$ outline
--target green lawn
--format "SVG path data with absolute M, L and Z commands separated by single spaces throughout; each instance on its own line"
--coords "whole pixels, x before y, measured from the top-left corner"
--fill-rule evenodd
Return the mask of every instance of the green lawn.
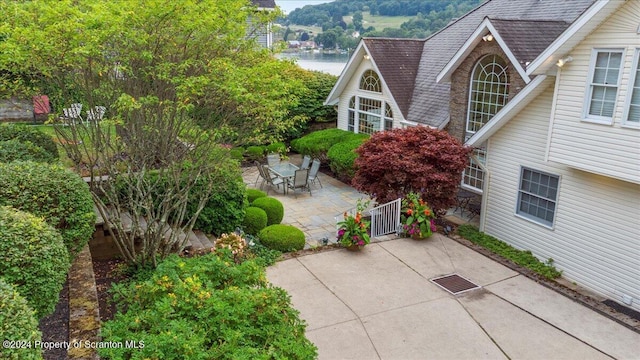
M 373 16 L 368 13 L 363 13 L 363 25 L 366 29 L 366 27 L 373 26 L 377 30 L 382 30 L 385 28 L 400 28 L 401 24 L 417 17 L 413 16 L 379 16 L 377 15 Z M 348 24 L 352 23 L 352 19 L 351 15 L 343 17 L 343 20 Z

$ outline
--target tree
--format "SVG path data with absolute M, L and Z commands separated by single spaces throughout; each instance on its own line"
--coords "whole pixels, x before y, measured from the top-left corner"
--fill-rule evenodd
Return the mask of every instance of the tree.
M 362 29 L 363 21 L 363 16 L 362 12 L 355 12 L 353 15 L 353 20 L 352 18 L 353 24 L 356 30 L 360 30 Z
M 356 189 L 374 197 L 379 204 L 403 197 L 410 192 L 415 192 L 425 199 L 434 210 L 444 210 L 455 204 L 456 191 L 461 179 L 462 172 L 468 163 L 468 155 L 472 149 L 461 145 L 460 142 L 444 131 L 433 129 L 423 126 L 377 132 L 356 151 L 359 155 L 355 162 L 357 171 L 351 183 Z
M 307 32 L 303 32 L 300 37 L 300 40 L 303 41 L 308 41 L 309 39 L 310 38 L 308 33 Z
M 185 247 L 185 238 L 216 186 L 228 181 L 228 173 L 219 169 L 229 163 L 229 152 L 219 146 L 219 142 L 268 142 L 280 140 L 290 127 L 304 121 L 300 116 L 289 116 L 290 108 L 296 105 L 304 87 L 293 75 L 296 67 L 291 63 L 274 59 L 268 51 L 259 49 L 253 39 L 247 36 L 246 19 L 251 16 L 253 26 L 259 27 L 278 16 L 277 12 L 260 12 L 246 0 L 207 0 L 192 2 L 121 0 L 105 2 L 96 0 L 45 0 L 34 2 L 0 2 L 0 33 L 5 35 L 0 43 L 0 87 L 25 94 L 46 93 L 54 100 L 56 114 L 61 114 L 65 104 L 80 102 L 90 111 L 96 106 L 105 106 L 107 110 L 104 121 L 56 127 L 66 151 L 77 167 L 95 179 L 99 175 L 108 175 L 104 180 L 92 182 L 92 195 L 125 260 L 133 264 L 156 265 L 158 260 Z

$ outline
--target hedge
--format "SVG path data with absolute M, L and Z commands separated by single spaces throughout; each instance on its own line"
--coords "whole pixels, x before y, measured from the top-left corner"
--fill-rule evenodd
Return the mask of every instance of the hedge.
M 281 202 L 275 198 L 271 197 L 262 197 L 255 200 L 251 205 L 262 209 L 266 212 L 268 220 L 266 225 L 271 225 L 278 224 L 282 221 L 284 214 L 284 208 Z
M 28 305 L 26 300 L 16 291 L 15 287 L 8 283 L 0 276 L 0 339 L 30 343 L 30 347 L 14 349 L 4 346 L 0 348 L 0 358 L 10 360 L 22 360 L 43 359 L 41 348 L 33 346 L 34 341 L 41 341 L 41 334 L 38 328 L 38 322 L 34 316 L 34 312 Z
M 369 135 L 365 134 L 357 134 L 343 130 L 334 128 L 314 132 L 303 137 L 292 141 L 291 144 L 292 149 L 301 154 L 309 155 L 313 158 L 318 158 L 323 162 L 327 162 L 327 153 L 332 146 L 338 143 L 355 139 L 368 139 Z
M 40 147 L 46 151 L 55 160 L 59 159 L 59 155 L 58 148 L 52 137 L 38 130 L 38 129 L 23 125 L 5 124 L 0 124 L 0 141 L 3 141 L 15 139 L 24 142 L 28 141 L 35 145 Z
M 358 154 L 354 151 L 367 140 L 362 138 L 360 139 L 354 139 L 341 142 L 332 146 L 327 153 L 330 168 L 339 180 L 349 183 L 355 174 L 356 168 L 353 163 L 358 156 Z
M 65 281 L 70 265 L 68 252 L 59 233 L 42 219 L 33 215 L 4 205 L 0 210 L 0 253 L 2 257 L 0 264 L 0 276 L 4 277 L 10 283 L 15 284 L 20 294 L 24 296 L 39 318 L 52 313 L 58 301 L 58 295 Z
M 317 358 L 317 349 L 305 336 L 305 322 L 299 318 L 299 312 L 291 307 L 289 295 L 282 289 L 269 285 L 262 262 L 255 259 L 236 264 L 231 251 L 190 258 L 182 258 L 172 255 L 162 262 L 148 279 L 118 285 L 115 291 L 119 311 L 112 320 L 103 324 L 101 331 L 103 341 L 121 341 L 132 339 L 144 342 L 144 348 L 109 348 L 97 349 L 101 358 L 118 359 L 311 359 Z
M 42 148 L 29 141 L 23 141 L 16 139 L 10 139 L 12 140 L 0 141 L 0 162 L 8 162 L 20 160 L 25 161 L 30 161 L 51 163 L 56 161 L 53 156 Z
M 48 223 L 59 231 L 72 259 L 87 244 L 95 229 L 96 216 L 94 212 L 93 201 L 87 184 L 76 174 L 60 165 L 53 165 L 38 163 L 17 161 L 9 163 L 0 163 L 0 205 L 8 205 L 44 218 Z
M 262 244 L 269 248 L 284 252 L 300 250 L 304 248 L 305 242 L 305 234 L 299 229 L 291 225 L 277 224 L 268 226 L 259 232 L 258 236 Z

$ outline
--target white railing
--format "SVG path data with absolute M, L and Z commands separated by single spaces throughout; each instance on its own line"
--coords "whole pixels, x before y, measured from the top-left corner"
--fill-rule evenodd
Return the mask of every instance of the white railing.
M 395 200 L 378 206 L 368 211 L 371 215 L 371 237 L 376 237 L 391 234 L 397 234 L 400 226 L 401 204 L 401 197 Z
M 371 222 L 370 226 L 371 232 L 370 236 L 373 238 L 385 235 L 398 233 L 400 226 L 401 202 L 402 198 L 380 205 L 370 209 L 365 210 L 362 216 L 371 216 Z M 355 216 L 358 207 L 354 207 L 345 211 L 348 216 Z M 335 216 L 336 223 L 344 220 L 344 213 L 340 213 Z

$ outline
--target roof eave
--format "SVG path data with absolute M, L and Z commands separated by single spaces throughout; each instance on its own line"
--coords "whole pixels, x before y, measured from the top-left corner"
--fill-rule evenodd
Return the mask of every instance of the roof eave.
M 525 82 L 525 83 L 529 83 L 531 79 L 516 57 L 491 22 L 489 18 L 485 18 L 463 45 L 456 53 L 439 74 L 436 79 L 438 83 L 451 81 L 451 77 L 453 73 L 467 57 L 480 42 L 484 40 L 483 37 L 489 34 L 493 35 L 493 40 L 495 40 L 505 53 L 512 65 Z
M 553 78 L 546 75 L 541 75 L 536 77 L 527 85 L 510 101 L 484 126 L 471 137 L 465 144 L 471 146 L 479 146 L 487 140 L 521 111 L 526 106 L 545 90 L 547 86 L 551 84 Z
M 626 3 L 621 1 L 600 0 L 595 2 L 559 36 L 540 54 L 528 65 L 526 73 L 533 76 L 538 75 L 547 74 L 553 66 L 596 28 L 619 7 Z
M 339 77 L 324 103 L 324 105 L 334 105 L 339 101 L 339 97 L 351 78 L 353 74 L 365 55 L 368 55 L 371 59 L 371 55 L 362 39 L 354 51 L 351 57 L 343 69 Z

